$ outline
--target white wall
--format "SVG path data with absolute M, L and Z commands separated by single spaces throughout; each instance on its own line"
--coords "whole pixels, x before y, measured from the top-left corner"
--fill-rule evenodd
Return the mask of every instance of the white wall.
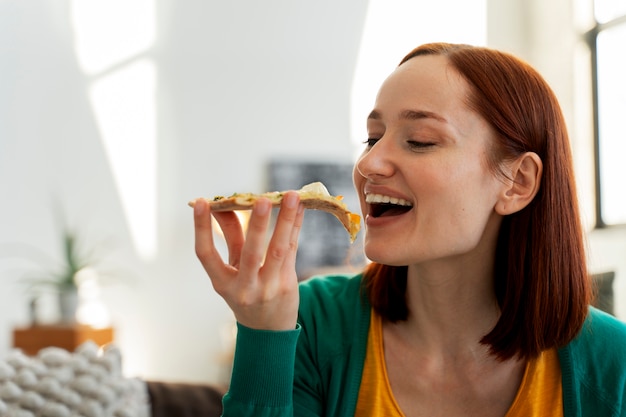
M 136 252 L 122 202 L 88 95 L 91 79 L 85 76 L 75 54 L 70 0 L 52 2 L 4 0 L 0 2 L 0 265 L 0 355 L 10 349 L 12 326 L 27 323 L 27 297 L 16 279 L 29 264 L 1 257 L 14 249 L 5 242 L 25 242 L 53 255 L 59 250 L 53 200 L 60 202 L 71 225 L 79 228 L 89 243 L 113 237 L 118 246 L 105 260 L 123 277 L 130 277 L 128 285 L 106 286 L 104 298 L 111 311 L 119 345 L 123 348 L 127 373 L 152 378 L 193 381 L 219 381 L 220 332 L 231 323 L 231 315 L 221 299 L 215 295 L 193 252 L 192 217 L 186 202 L 196 196 L 264 190 L 264 164 L 272 157 L 287 156 L 305 159 L 352 160 L 354 151 L 350 138 L 350 91 L 368 2 L 354 0 L 305 2 L 290 0 L 216 2 L 197 0 L 156 2 L 156 42 L 142 54 L 156 64 L 157 78 L 157 251 L 155 259 L 143 259 Z M 550 29 L 551 23 L 537 9 L 524 9 L 525 0 L 495 1 L 490 2 L 489 44 L 507 49 L 526 57 L 546 74 L 563 102 L 569 120 L 574 115 L 572 80 L 567 55 L 552 59 L 563 44 L 528 35 Z M 603 254 L 594 258 L 593 268 L 615 267 L 624 276 L 624 232 L 591 235 L 592 252 Z M 571 33 L 550 30 L 551 36 L 563 35 L 571 45 Z M 626 299 L 621 295 L 621 313 L 625 315 Z M 555 3 L 565 8 L 566 0 Z M 433 18 L 433 25 L 445 21 Z
M 157 70 L 158 234 L 156 259 L 146 261 L 137 255 L 88 94 L 91 79 L 83 74 L 74 50 L 75 35 L 71 18 L 72 3 L 68 0 L 51 2 L 11 0 L 0 2 L 0 215 L 0 355 L 11 347 L 11 328 L 27 323 L 27 298 L 16 279 L 32 265 L 5 257 L 16 250 L 12 242 L 28 243 L 56 257 L 59 249 L 52 202 L 58 200 L 72 226 L 79 227 L 89 246 L 111 236 L 119 246 L 106 259 L 113 270 L 130 279 L 129 284 L 105 287 L 104 298 L 111 311 L 128 373 L 151 378 L 217 381 L 220 377 L 216 364 L 223 348 L 219 338 L 221 329 L 230 323 L 232 316 L 221 299 L 215 295 L 194 254 L 191 210 L 186 204 L 191 198 L 240 190 L 260 191 L 264 189 L 264 165 L 271 157 L 290 156 L 305 159 L 352 161 L 353 149 L 349 136 L 350 88 L 367 2 L 301 1 L 162 1 L 157 3 L 157 41 L 143 56 L 155 62 Z

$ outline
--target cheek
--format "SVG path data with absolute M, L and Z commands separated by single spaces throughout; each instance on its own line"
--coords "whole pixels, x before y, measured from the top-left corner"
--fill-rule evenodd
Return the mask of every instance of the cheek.
M 456 193 L 456 200 L 450 201 L 449 223 L 461 239 L 466 241 L 468 245 L 472 246 L 478 242 L 484 234 L 488 223 L 495 212 L 495 205 L 497 201 L 495 191 L 490 184 L 479 181 L 469 181 L 464 183 L 459 182 L 463 187 L 458 189 Z
M 421 205 L 418 200 L 418 207 L 428 211 L 436 219 L 439 227 L 451 226 L 467 232 L 471 234 L 482 228 L 493 211 L 496 203 L 498 190 L 497 181 L 493 175 L 478 164 L 463 167 L 458 165 L 447 164 L 442 166 L 437 173 L 423 178 L 422 186 L 423 196 L 428 195 L 435 197 L 431 199 L 422 198 Z M 431 217 L 428 221 L 433 221 Z
M 358 167 L 357 168 L 358 160 L 353 167 L 352 175 L 353 183 L 356 189 L 358 190 L 359 186 L 358 188 L 359 180 L 360 182 L 363 177 L 359 174 Z
M 497 180 L 492 172 L 488 169 L 481 156 L 474 156 L 470 158 L 466 157 L 456 158 L 453 163 L 442 165 L 440 169 L 442 173 L 441 180 L 446 182 L 453 191 L 461 197 L 468 194 L 478 194 L 478 197 L 482 198 L 493 195 L 496 186 Z
M 356 196 L 358 200 L 360 211 L 364 219 L 367 209 L 367 205 L 365 202 L 365 198 L 363 193 L 363 189 L 365 182 L 364 177 L 360 174 L 355 166 L 353 173 L 353 182 L 354 188 L 356 192 Z

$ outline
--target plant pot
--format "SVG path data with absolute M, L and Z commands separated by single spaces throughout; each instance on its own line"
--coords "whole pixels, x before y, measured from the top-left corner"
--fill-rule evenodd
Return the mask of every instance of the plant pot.
M 65 288 L 61 289 L 58 295 L 60 318 L 61 322 L 66 323 L 74 323 L 76 320 L 76 314 L 78 306 L 78 291 L 76 287 L 72 287 L 70 288 Z

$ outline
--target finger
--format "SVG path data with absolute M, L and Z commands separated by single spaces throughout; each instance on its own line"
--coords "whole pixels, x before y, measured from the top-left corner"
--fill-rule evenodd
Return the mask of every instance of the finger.
M 298 217 L 299 199 L 299 195 L 294 192 L 288 192 L 284 196 L 278 216 L 274 232 L 269 243 L 265 261 L 263 267 L 263 275 L 269 278 L 277 276 L 282 266 L 289 255 L 292 251 L 292 236 L 294 226 Z
M 299 205 L 295 221 L 292 230 L 290 240 L 290 248 L 289 253 L 283 264 L 282 268 L 283 272 L 295 271 L 296 260 L 298 245 L 299 235 L 301 230 L 305 211 L 304 206 Z
M 230 212 L 212 212 L 213 216 L 217 221 L 222 231 L 227 244 L 229 256 L 229 264 L 236 267 L 240 261 L 242 246 L 243 248 L 244 238 L 243 229 L 239 217 L 232 211 Z
M 228 274 L 228 270 L 214 244 L 210 208 L 208 203 L 199 198 L 194 207 L 195 244 L 196 254 L 211 280 L 222 280 L 226 278 Z
M 264 258 L 266 238 L 269 222 L 271 215 L 272 204 L 267 198 L 261 198 L 255 202 L 252 211 L 244 244 L 243 244 L 239 266 L 242 279 L 253 280 L 258 276 L 258 272 Z

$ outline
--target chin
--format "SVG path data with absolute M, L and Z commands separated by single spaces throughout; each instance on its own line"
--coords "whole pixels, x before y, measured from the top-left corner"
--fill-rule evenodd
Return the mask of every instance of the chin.
M 405 259 L 398 258 L 398 252 L 388 245 L 381 244 L 379 245 L 367 244 L 367 242 L 364 246 L 365 257 L 371 261 L 376 263 L 381 264 L 392 266 L 404 266 L 408 264 Z

